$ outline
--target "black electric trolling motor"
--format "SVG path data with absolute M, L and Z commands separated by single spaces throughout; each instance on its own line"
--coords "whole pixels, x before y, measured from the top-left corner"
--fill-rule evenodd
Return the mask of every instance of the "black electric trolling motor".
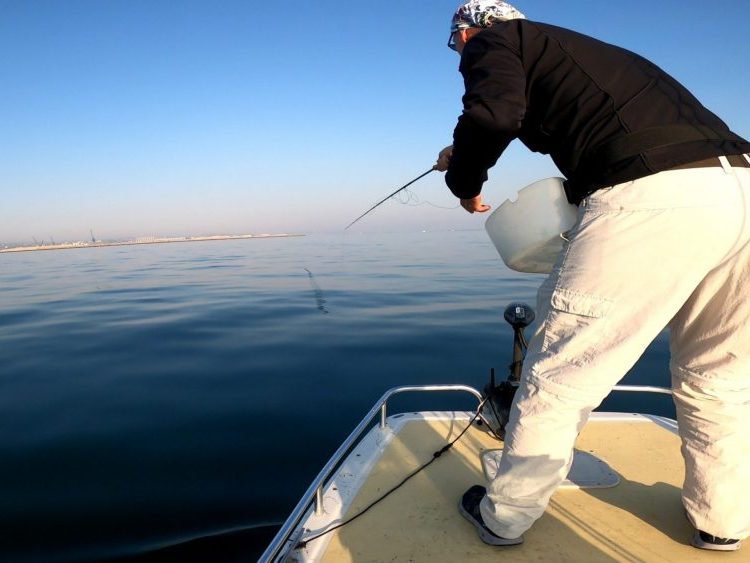
M 491 371 L 490 382 L 484 387 L 484 396 L 488 398 L 482 409 L 482 418 L 494 434 L 502 440 L 505 436 L 505 427 L 508 421 L 512 401 L 519 384 L 527 342 L 523 333 L 524 329 L 534 321 L 535 315 L 531 307 L 523 303 L 512 303 L 504 310 L 504 318 L 511 326 L 514 332 L 513 353 L 512 362 L 509 366 L 509 374 L 507 379 L 496 385 L 494 367 Z

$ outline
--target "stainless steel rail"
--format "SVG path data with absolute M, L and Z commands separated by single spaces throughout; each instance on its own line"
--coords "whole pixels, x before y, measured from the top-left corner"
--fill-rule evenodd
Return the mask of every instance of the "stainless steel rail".
M 267 549 L 260 557 L 259 562 L 264 563 L 277 562 L 280 555 L 285 555 L 285 547 L 288 542 L 292 548 L 295 542 L 290 542 L 290 535 L 312 504 L 315 503 L 315 510 L 319 515 L 322 511 L 322 493 L 325 486 L 352 446 L 359 440 L 380 410 L 380 427 L 384 428 L 387 424 L 387 402 L 393 395 L 409 392 L 445 392 L 462 391 L 472 394 L 481 404 L 482 394 L 471 386 L 457 384 L 451 385 L 403 386 L 390 389 L 379 399 L 336 451 L 308 488 Z M 613 391 L 651 393 L 672 395 L 671 389 L 652 386 L 641 386 L 619 385 L 613 387 Z
M 483 395 L 471 386 L 461 385 L 430 385 L 428 386 L 403 386 L 390 389 L 379 399 L 333 455 L 309 487 L 290 515 L 259 560 L 262 563 L 275 561 L 284 548 L 289 535 L 305 514 L 312 503 L 316 501 L 316 512 L 322 510 L 321 502 L 323 488 L 348 451 L 368 428 L 369 423 L 381 410 L 381 427 L 385 426 L 385 416 L 387 401 L 393 396 L 400 393 L 424 391 L 429 392 L 463 391 L 474 395 L 480 403 Z

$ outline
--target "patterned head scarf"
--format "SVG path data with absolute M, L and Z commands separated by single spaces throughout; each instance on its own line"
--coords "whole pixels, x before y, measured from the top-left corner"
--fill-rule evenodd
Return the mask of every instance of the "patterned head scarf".
M 461 29 L 474 28 L 486 28 L 492 26 L 495 22 L 516 19 L 525 19 L 525 15 L 511 5 L 503 1 L 495 0 L 469 0 L 458 7 L 452 18 L 451 25 L 451 34 Z

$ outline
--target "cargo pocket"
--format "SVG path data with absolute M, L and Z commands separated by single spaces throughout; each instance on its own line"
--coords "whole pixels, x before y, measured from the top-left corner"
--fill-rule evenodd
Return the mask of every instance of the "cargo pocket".
M 607 321 L 607 314 L 612 304 L 610 300 L 590 294 L 569 289 L 557 288 L 552 292 L 550 309 L 545 322 L 542 352 L 548 355 L 553 355 L 573 365 L 585 366 L 595 357 L 605 336 Z

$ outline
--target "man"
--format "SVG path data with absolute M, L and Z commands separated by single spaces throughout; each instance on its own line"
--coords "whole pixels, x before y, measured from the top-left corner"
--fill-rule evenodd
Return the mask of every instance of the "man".
M 480 193 L 489 169 L 512 140 L 518 137 L 529 149 L 550 155 L 565 177 L 568 200 L 579 205 L 579 217 L 551 275 L 539 290 L 538 317 L 542 320 L 531 343 L 506 432 L 504 452 L 497 477 L 486 488 L 474 486 L 461 499 L 460 512 L 476 526 L 483 540 L 494 545 L 520 544 L 523 534 L 543 513 L 550 498 L 569 470 L 575 440 L 590 414 L 666 325 L 670 330 L 672 382 L 686 470 L 682 496 L 687 516 L 696 529 L 692 544 L 703 549 L 734 550 L 750 532 L 750 434 L 750 322 L 750 198 L 750 143 L 736 135 L 671 76 L 636 54 L 566 29 L 527 20 L 511 5 L 497 0 L 472 0 L 460 6 L 453 17 L 449 45 L 461 54 L 460 70 L 465 82 L 464 108 L 454 132 L 454 145 L 441 151 L 435 169 L 446 170 L 446 183 L 469 213 L 489 211 Z

